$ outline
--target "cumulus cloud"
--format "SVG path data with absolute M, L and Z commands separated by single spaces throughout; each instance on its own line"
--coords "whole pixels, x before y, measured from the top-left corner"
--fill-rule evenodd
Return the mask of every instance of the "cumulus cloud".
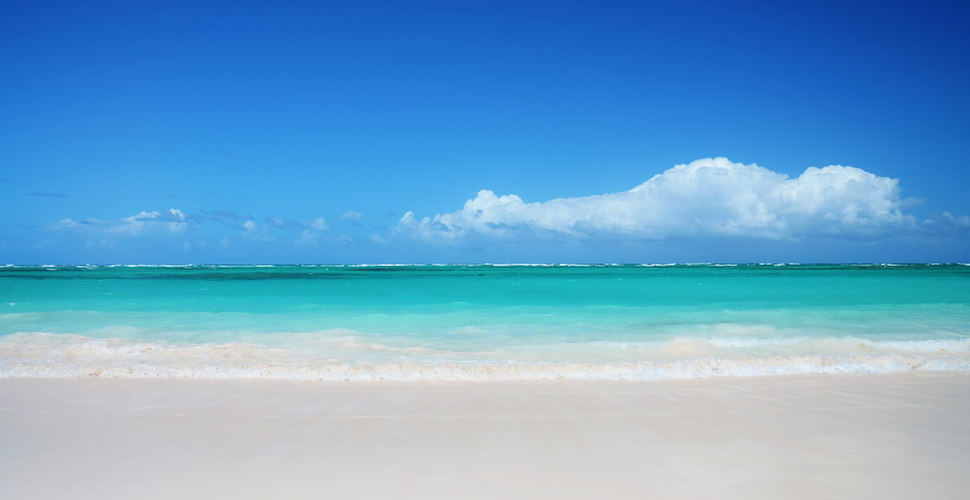
M 301 223 L 302 227 L 312 229 L 316 231 L 325 231 L 329 229 L 327 225 L 326 221 L 323 217 L 319 217 L 313 220 L 302 220 Z
M 300 226 L 302 227 L 302 231 L 299 237 L 294 240 L 294 243 L 300 246 L 314 246 L 317 244 L 322 232 L 327 231 L 329 228 L 324 218 L 320 217 L 313 220 L 300 220 Z
M 811 167 L 795 179 L 754 164 L 734 163 L 725 158 L 707 158 L 676 166 L 625 192 L 529 203 L 514 194 L 500 196 L 484 189 L 457 211 L 419 219 L 410 211 L 405 214 L 393 232 L 394 236 L 410 236 L 433 241 L 455 242 L 471 236 L 510 240 L 526 234 L 538 238 L 567 237 L 578 239 L 601 236 L 646 240 L 699 235 L 717 235 L 796 240 L 809 235 L 826 235 L 850 238 L 874 238 L 893 230 L 918 227 L 916 219 L 901 210 L 909 203 L 901 198 L 897 179 L 881 177 L 857 168 L 835 165 L 822 168 Z
M 44 226 L 43 229 L 66 230 L 82 233 L 108 235 L 115 236 L 135 236 L 146 233 L 162 232 L 171 233 L 179 233 L 188 229 L 191 221 L 186 215 L 179 210 L 174 208 L 163 211 L 141 212 L 135 215 L 115 220 L 103 220 L 90 218 L 82 219 L 65 218 L 53 224 Z
M 365 215 L 361 212 L 351 210 L 341 214 L 340 218 L 343 220 L 355 220 L 359 219 Z
M 276 239 L 268 234 L 268 226 L 266 225 L 261 226 L 253 220 L 247 220 L 237 227 L 237 230 L 241 237 L 246 241 L 271 242 Z

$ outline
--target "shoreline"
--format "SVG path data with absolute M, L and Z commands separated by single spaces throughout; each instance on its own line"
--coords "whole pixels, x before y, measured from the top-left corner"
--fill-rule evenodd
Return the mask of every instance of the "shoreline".
M 306 498 L 335 497 L 372 498 L 816 498 L 839 495 L 855 498 L 965 498 L 970 491 L 970 398 L 970 372 L 921 372 L 873 375 L 807 375 L 655 381 L 349 382 L 261 380 L 0 378 L 0 497 L 11 498 Z
M 268 345 L 254 340 L 223 342 L 188 343 L 88 337 L 74 334 L 18 333 L 0 337 L 0 377 L 74 378 L 81 377 L 153 379 L 160 378 L 297 380 L 342 382 L 387 381 L 418 382 L 445 381 L 491 382 L 505 381 L 578 380 L 653 381 L 723 377 L 768 377 L 817 374 L 882 374 L 914 371 L 945 372 L 970 372 L 970 339 L 875 340 L 853 337 L 743 339 L 739 337 L 683 337 L 645 341 L 600 341 L 496 347 L 490 351 L 453 351 L 443 348 L 400 345 L 400 339 L 385 343 L 364 337 L 354 339 L 350 332 L 325 331 L 291 335 L 286 341 Z M 552 357 L 535 354 L 545 348 Z

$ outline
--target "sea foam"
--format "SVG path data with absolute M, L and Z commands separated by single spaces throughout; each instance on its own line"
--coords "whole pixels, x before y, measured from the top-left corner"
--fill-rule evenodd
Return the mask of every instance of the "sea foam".
M 558 379 L 599 380 L 657 380 L 714 377 L 852 373 L 888 373 L 913 370 L 970 370 L 970 340 L 896 341 L 875 341 L 855 338 L 765 339 L 758 341 L 759 353 L 750 340 L 680 338 L 662 342 L 636 343 L 585 343 L 577 345 L 527 346 L 496 352 L 457 352 L 415 347 L 401 348 L 350 338 L 331 339 L 328 350 L 310 347 L 271 347 L 245 342 L 213 344 L 183 344 L 103 339 L 64 334 L 24 333 L 4 337 L 0 342 L 0 377 L 169 377 L 235 379 L 276 379 L 348 381 L 388 380 L 405 381 L 432 380 L 474 381 L 496 381 Z M 562 358 L 565 353 L 596 352 L 605 359 L 603 351 L 632 351 L 655 355 L 651 358 L 614 362 L 582 360 L 545 361 L 541 358 Z M 699 352 L 704 345 L 711 354 L 693 357 L 676 357 L 676 353 Z M 771 353 L 777 346 L 787 346 L 787 354 Z

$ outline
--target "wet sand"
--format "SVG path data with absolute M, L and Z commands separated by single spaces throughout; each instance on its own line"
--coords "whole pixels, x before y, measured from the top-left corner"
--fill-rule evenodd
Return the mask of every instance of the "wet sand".
M 970 498 L 970 373 L 906 373 L 874 376 L 842 375 L 710 379 L 657 382 L 322 382 L 166 379 L 0 379 L 0 499 L 292 498 L 747 498 Z

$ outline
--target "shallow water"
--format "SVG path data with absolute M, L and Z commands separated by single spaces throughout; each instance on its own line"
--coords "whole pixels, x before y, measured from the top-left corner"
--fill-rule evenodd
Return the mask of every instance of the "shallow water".
M 651 379 L 808 373 L 877 373 L 910 370 L 970 370 L 970 267 L 963 265 L 887 265 L 450 266 L 318 266 L 0 267 L 0 376 L 155 376 L 353 380 L 388 379 L 526 379 L 549 378 Z

